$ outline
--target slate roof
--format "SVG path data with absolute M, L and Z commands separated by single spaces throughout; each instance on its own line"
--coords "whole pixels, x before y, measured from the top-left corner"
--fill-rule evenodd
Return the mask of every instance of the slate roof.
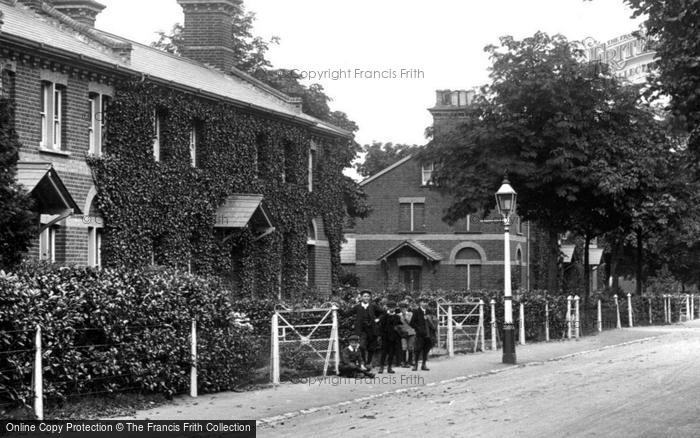
M 234 101 L 242 105 L 293 118 L 328 133 L 349 137 L 351 133 L 301 112 L 290 97 L 267 86 L 239 71 L 229 75 L 192 60 L 178 56 L 104 32 L 93 29 L 88 30 L 92 36 L 81 30 L 80 25 L 71 26 L 69 21 L 60 20 L 37 12 L 20 3 L 13 6 L 0 1 L 0 39 L 11 37 L 31 42 L 44 49 L 51 48 L 77 55 L 83 60 L 93 60 L 127 72 L 145 75 L 169 83 Z M 120 55 L 114 47 L 110 48 L 103 41 L 113 41 L 115 46 L 131 46 L 130 55 L 125 57 Z
M 379 257 L 378 260 L 385 260 L 403 248 L 408 247 L 412 249 L 419 254 L 428 260 L 432 262 L 441 261 L 443 258 L 440 253 L 430 248 L 422 242 L 416 240 L 407 240 L 394 247 Z
M 223 204 L 216 210 L 216 228 L 244 228 L 252 221 L 252 225 L 264 228 L 268 228 L 272 227 L 270 220 L 262 205 L 263 195 L 255 194 L 235 194 L 226 198 Z
M 34 197 L 37 202 L 36 206 L 40 214 L 57 214 L 72 208 L 74 214 L 79 214 L 82 212 L 54 169 L 51 163 L 39 162 L 18 162 L 17 167 L 16 181 L 28 192 Z

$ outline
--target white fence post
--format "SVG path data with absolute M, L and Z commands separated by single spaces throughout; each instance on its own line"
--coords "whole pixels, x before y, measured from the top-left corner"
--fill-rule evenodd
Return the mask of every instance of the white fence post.
M 653 315 L 652 310 L 653 296 L 650 296 L 649 299 L 648 313 L 649 319 L 649 324 L 652 325 L 653 325 Z
M 580 305 L 579 307 L 580 302 L 580 298 L 578 295 L 574 297 L 575 303 L 575 311 L 574 328 L 575 332 L 574 334 L 575 338 L 579 338 L 580 336 Z
M 546 342 L 550 342 L 550 336 L 549 317 L 549 307 L 548 302 L 549 301 L 545 300 L 545 338 Z
M 43 376 L 42 353 L 41 327 L 37 324 L 35 340 L 35 352 L 34 375 L 34 412 L 38 420 L 44 420 L 43 403 Z
M 602 332 L 603 327 L 602 326 L 602 304 L 600 299 L 598 299 L 597 306 L 597 326 L 598 332 Z
M 688 294 L 686 294 L 686 320 L 689 321 L 691 320 L 690 301 L 690 295 Z
M 524 305 L 521 301 L 519 308 L 519 335 L 520 345 L 524 345 L 526 344 L 525 333 L 525 316 Z
M 616 310 L 616 326 L 617 330 L 622 328 L 621 323 L 620 313 L 618 295 L 616 294 L 615 293 L 614 298 Z
M 272 317 L 271 327 L 272 337 L 272 348 L 271 379 L 273 384 L 279 385 L 280 381 L 280 376 L 279 349 L 279 327 L 278 314 L 275 312 Z
M 668 323 L 668 311 L 667 304 L 668 306 L 667 300 L 667 296 L 666 294 L 662 295 L 662 296 L 664 307 L 664 323 Z
M 569 295 L 568 297 L 567 295 L 567 309 L 566 313 L 567 333 L 567 339 L 571 339 L 572 337 L 572 324 L 571 317 L 572 303 L 573 297 Z
M 448 322 L 447 331 L 447 348 L 449 357 L 454 357 L 454 337 L 453 316 L 453 312 L 452 305 L 449 305 L 447 313 Z
M 690 315 L 690 319 L 693 320 L 695 319 L 695 309 L 694 294 L 691 294 L 690 299 L 691 299 L 691 303 L 690 310 L 691 308 Z
M 484 303 L 483 299 L 480 299 L 479 304 L 479 328 L 481 347 L 481 351 L 484 352 L 485 350 L 485 335 L 484 312 Z
M 340 348 L 339 347 L 339 331 L 338 312 L 338 308 L 336 304 L 332 304 L 332 328 L 333 348 L 335 357 L 334 364 L 335 375 L 339 375 Z
M 495 299 L 490 300 L 491 310 L 491 342 L 492 350 L 497 350 L 497 341 L 496 332 L 497 328 L 496 319 L 495 307 L 496 303 Z
M 191 357 L 192 365 L 191 363 L 190 388 L 190 397 L 198 397 L 198 387 L 197 364 L 197 324 L 195 320 L 192 320 L 191 331 Z
M 627 294 L 628 314 L 628 324 L 630 328 L 633 327 L 633 312 L 632 307 L 631 292 Z

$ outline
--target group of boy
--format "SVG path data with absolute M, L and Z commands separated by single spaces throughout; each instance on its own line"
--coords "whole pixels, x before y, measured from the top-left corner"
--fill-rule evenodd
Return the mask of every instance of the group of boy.
M 411 309 L 408 300 L 398 304 L 384 299 L 378 303 L 373 302 L 371 291 L 366 290 L 361 292 L 358 302 L 341 316 L 346 317 L 354 316 L 353 334 L 347 338 L 349 345 L 340 352 L 339 376 L 352 377 L 364 376 L 374 378 L 372 368 L 376 354 L 379 353 L 379 366 L 378 373 L 382 374 L 386 363 L 386 372 L 393 374 L 395 361 L 404 367 L 412 365 L 412 371 L 417 371 L 419 362 L 422 361 L 420 370 L 429 371 L 427 360 L 429 352 L 435 342 L 436 327 L 437 323 L 435 316 L 428 311 L 428 301 L 424 298 L 418 299 L 418 307 Z

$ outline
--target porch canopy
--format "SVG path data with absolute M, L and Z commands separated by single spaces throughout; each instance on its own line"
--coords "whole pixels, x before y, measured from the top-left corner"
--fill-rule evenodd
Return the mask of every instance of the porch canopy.
M 440 254 L 423 243 L 413 239 L 402 242 L 380 256 L 378 260 L 385 262 L 392 256 L 397 256 L 398 266 L 414 264 L 421 264 L 417 258 L 405 256 L 406 252 L 405 249 L 412 250 L 413 253 L 417 253 L 420 257 L 432 263 L 436 263 L 442 260 L 443 258 Z
M 43 229 L 74 214 L 81 214 L 81 211 L 77 204 L 51 164 L 47 162 L 18 162 L 17 169 L 16 181 L 31 195 L 35 202 L 35 211 L 41 215 L 45 215 L 54 216 L 50 223 L 42 226 Z
M 262 203 L 263 199 L 263 195 L 257 194 L 234 194 L 226 198 L 221 206 L 217 209 L 214 227 L 220 229 L 240 229 L 248 227 L 262 234 L 257 237 L 262 237 L 273 232 L 274 228 L 270 220 L 267 212 Z

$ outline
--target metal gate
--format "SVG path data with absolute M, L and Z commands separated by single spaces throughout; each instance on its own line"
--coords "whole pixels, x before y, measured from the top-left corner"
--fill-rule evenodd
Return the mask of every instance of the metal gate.
M 469 351 L 476 352 L 480 347 L 480 351 L 484 351 L 484 301 L 449 302 L 438 300 L 437 305 L 437 317 L 438 321 L 437 332 L 438 347 L 446 350 L 449 355 L 453 356 L 455 351 Z
M 313 309 L 291 309 L 284 307 L 276 309 L 271 322 L 271 379 L 273 384 L 279 384 L 281 372 L 285 370 L 295 375 L 303 374 L 316 375 L 322 373 L 325 378 L 330 366 L 337 375 L 339 362 L 338 319 L 338 308 L 333 302 Z

